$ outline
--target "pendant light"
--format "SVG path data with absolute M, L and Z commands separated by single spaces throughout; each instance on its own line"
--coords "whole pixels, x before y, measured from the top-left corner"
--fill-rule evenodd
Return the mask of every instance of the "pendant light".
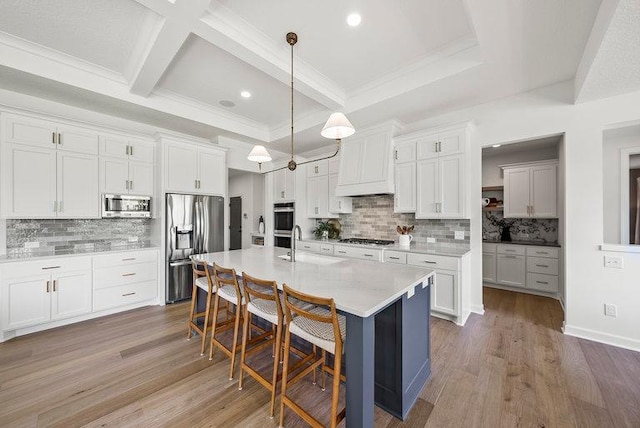
M 290 115 L 291 124 L 290 141 L 290 160 L 286 166 L 269 171 L 263 172 L 261 170 L 261 164 L 273 160 L 264 146 L 260 145 L 254 146 L 246 159 L 258 163 L 259 169 L 264 175 L 265 174 L 287 168 L 293 172 L 298 166 L 308 163 L 335 157 L 339 152 L 341 139 L 351 136 L 355 133 L 355 129 L 343 113 L 339 112 L 332 113 L 322 129 L 321 134 L 323 137 L 336 140 L 336 151 L 331 155 L 322 158 L 296 163 L 294 159 L 294 101 L 293 60 L 293 46 L 298 42 L 298 37 L 296 33 L 290 32 L 286 34 L 286 41 L 291 47 L 291 62 L 290 85 L 291 92 Z

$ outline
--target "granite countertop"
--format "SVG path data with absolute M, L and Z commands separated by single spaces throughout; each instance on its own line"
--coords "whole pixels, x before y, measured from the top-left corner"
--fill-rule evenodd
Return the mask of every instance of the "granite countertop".
M 370 248 L 384 250 L 388 250 L 410 252 L 425 254 L 452 256 L 460 257 L 470 252 L 470 248 L 465 245 L 447 244 L 437 243 L 416 245 L 412 244 L 409 248 L 399 246 L 397 243 L 389 245 L 371 245 L 355 244 L 339 242 L 339 240 L 302 239 L 301 242 L 306 242 L 327 243 L 335 245 L 340 245 L 361 248 Z
M 26 252 L 0 256 L 0 263 L 4 263 L 27 260 L 69 257 L 100 254 L 112 252 L 122 252 L 139 251 L 153 249 L 160 249 L 160 245 L 150 244 L 141 244 L 112 246 L 102 250 L 90 249 L 92 250 L 78 249 L 58 251 L 54 253 L 46 252 Z
M 561 245 L 556 242 L 542 241 L 530 241 L 524 240 L 506 241 L 502 241 L 490 239 L 483 239 L 483 243 L 489 243 L 519 245 L 535 246 L 552 247 L 561 247 Z
M 284 283 L 302 292 L 313 295 L 332 297 L 338 309 L 360 317 L 368 317 L 396 300 L 406 293 L 410 293 L 414 287 L 419 286 L 435 273 L 433 269 L 408 265 L 378 263 L 366 260 L 325 256 L 319 254 L 305 253 L 307 260 L 298 259 L 293 263 L 278 257 L 286 255 L 288 249 L 273 247 L 257 248 L 210 253 L 192 256 L 193 260 L 202 260 L 210 264 L 215 262 L 222 266 L 233 268 L 239 273 L 244 271 L 255 277 L 274 279 L 280 287 Z

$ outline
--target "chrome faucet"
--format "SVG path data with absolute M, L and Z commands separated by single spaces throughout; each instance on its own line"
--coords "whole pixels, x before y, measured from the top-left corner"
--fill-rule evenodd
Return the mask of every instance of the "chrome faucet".
M 291 243 L 290 256 L 290 260 L 291 262 L 295 262 L 295 258 L 296 244 L 295 233 L 297 229 L 298 232 L 298 239 L 301 239 L 301 233 L 302 235 L 301 229 L 299 225 L 295 225 L 291 232 Z

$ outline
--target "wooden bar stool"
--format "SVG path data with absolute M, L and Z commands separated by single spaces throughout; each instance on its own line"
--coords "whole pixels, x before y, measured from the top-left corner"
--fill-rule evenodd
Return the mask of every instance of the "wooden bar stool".
M 284 425 L 284 407 L 287 406 L 313 427 L 324 427 L 321 423 L 299 405 L 286 395 L 287 387 L 297 382 L 311 372 L 315 373 L 317 367 L 321 367 L 324 387 L 325 371 L 333 375 L 332 401 L 330 427 L 334 428 L 346 416 L 346 409 L 338 410 L 339 389 L 340 381 L 346 379 L 341 374 L 341 366 L 344 341 L 346 337 L 346 318 L 342 315 L 338 315 L 332 298 L 322 298 L 301 293 L 283 284 L 285 307 L 285 319 L 288 327 L 285 335 L 284 360 L 280 413 L 280 428 Z M 314 350 L 310 355 L 314 356 L 311 364 L 294 376 L 288 379 L 289 367 L 288 367 L 291 344 L 291 335 L 297 336 L 313 344 Z M 326 351 L 334 355 L 334 367 L 326 366 Z M 322 348 L 322 356 L 315 355 L 315 347 Z M 308 305 L 314 305 L 311 309 Z
M 245 300 L 237 280 L 235 269 L 230 269 L 214 264 L 214 283 L 217 288 L 214 299 L 213 317 L 214 321 L 212 329 L 210 345 L 209 360 L 213 360 L 213 354 L 216 347 L 220 348 L 231 360 L 229 380 L 233 380 L 235 356 L 240 349 L 238 341 L 239 328 L 244 304 Z M 222 321 L 218 321 L 218 315 L 220 307 L 220 299 L 221 299 L 236 306 L 232 317 Z M 230 329 L 233 328 L 233 337 L 232 346 L 228 348 L 216 338 L 216 334 Z
M 242 390 L 243 382 L 243 375 L 245 371 L 271 392 L 270 416 L 274 417 L 277 380 L 280 378 L 278 371 L 281 352 L 281 342 L 284 319 L 280 295 L 278 291 L 276 282 L 254 278 L 243 272 L 242 277 L 243 286 L 246 303 L 244 310 L 243 332 L 239 382 L 239 390 Z M 270 380 L 264 377 L 255 369 L 248 364 L 246 360 L 247 356 L 263 349 L 273 346 L 273 366 Z M 249 341 L 249 327 L 251 315 L 256 316 L 272 324 L 272 330 L 251 339 L 251 343 L 257 343 L 249 349 L 246 348 Z
M 193 271 L 193 283 L 192 296 L 190 310 L 190 315 L 188 323 L 188 341 L 196 331 L 201 337 L 201 356 L 203 356 L 205 348 L 207 332 L 210 326 L 213 322 L 211 318 L 211 302 L 216 291 L 216 287 L 213 283 L 209 270 L 205 262 L 199 262 L 194 260 L 192 263 Z M 206 304 L 204 312 L 198 312 L 197 306 L 198 304 L 198 288 L 203 290 L 207 293 L 206 300 Z M 204 317 L 204 321 L 202 327 L 199 326 L 197 320 Z

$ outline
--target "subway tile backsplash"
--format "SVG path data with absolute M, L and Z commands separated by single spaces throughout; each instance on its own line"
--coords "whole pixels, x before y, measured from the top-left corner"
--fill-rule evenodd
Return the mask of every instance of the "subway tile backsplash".
M 353 214 L 340 214 L 340 220 L 342 227 L 341 238 L 354 237 L 385 239 L 398 241 L 398 234 L 395 226 L 409 226 L 414 225 L 413 242 L 417 245 L 427 245 L 427 238 L 435 238 L 438 243 L 465 245 L 469 248 L 470 242 L 470 221 L 466 219 L 416 219 L 413 213 L 394 213 L 394 195 L 373 195 L 353 198 Z M 454 231 L 464 231 L 464 240 L 454 240 Z
M 48 219 L 22 220 L 6 220 L 7 256 L 11 257 L 35 255 L 48 255 L 98 251 L 107 251 L 114 248 L 123 247 L 129 248 L 150 246 L 151 240 L 151 219 Z

